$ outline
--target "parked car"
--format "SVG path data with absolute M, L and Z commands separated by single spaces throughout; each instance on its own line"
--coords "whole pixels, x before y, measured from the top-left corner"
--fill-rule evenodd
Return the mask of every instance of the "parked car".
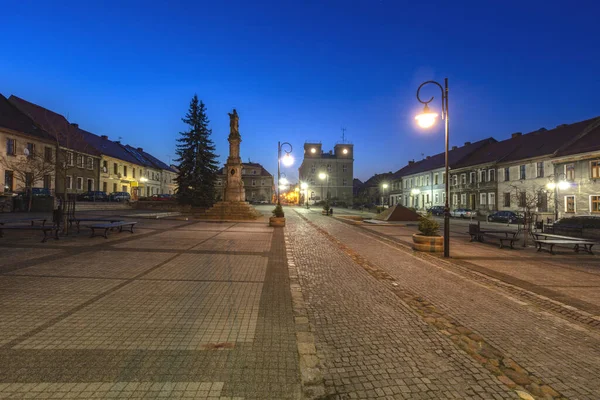
M 491 214 L 487 217 L 488 222 L 514 223 L 523 223 L 523 218 L 522 216 L 511 211 L 498 211 L 498 212 Z
M 110 201 L 117 202 L 126 202 L 130 201 L 131 197 L 129 193 L 127 192 L 112 192 L 109 197 Z
M 428 209 L 427 208 L 427 213 L 430 213 L 435 216 L 443 216 L 444 214 L 444 206 L 434 206 Z
M 477 213 L 473 211 L 474 210 L 461 208 L 462 209 L 455 209 L 450 212 L 451 216 L 454 217 L 467 218 L 474 217 Z
M 108 195 L 105 192 L 101 191 L 88 191 L 77 196 L 77 200 L 80 201 L 108 201 L 109 199 Z
M 167 194 L 153 194 L 150 199 L 153 201 L 167 201 L 174 200 L 174 199 L 173 195 Z

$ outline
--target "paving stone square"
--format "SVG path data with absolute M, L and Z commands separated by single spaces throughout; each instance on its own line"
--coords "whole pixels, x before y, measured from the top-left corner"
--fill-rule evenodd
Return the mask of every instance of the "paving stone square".
M 216 239 L 209 239 L 202 243 L 192 248 L 192 250 L 207 250 L 220 251 L 241 252 L 260 253 L 267 252 L 271 245 L 269 240 L 261 240 L 227 239 Z
M 62 250 L 43 248 L 14 247 L 4 247 L 2 250 L 2 256 L 0 259 L 0 267 L 4 266 L 8 266 L 25 261 L 60 253 Z

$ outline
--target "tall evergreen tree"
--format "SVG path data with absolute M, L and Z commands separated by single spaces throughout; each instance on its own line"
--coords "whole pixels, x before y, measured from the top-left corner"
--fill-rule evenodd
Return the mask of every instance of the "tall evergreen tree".
M 179 174 L 177 178 L 178 188 L 178 199 L 180 203 L 200 207 L 211 207 L 215 200 L 215 184 L 219 168 L 214 144 L 210 138 L 212 131 L 208 126 L 209 122 L 206 113 L 206 107 L 195 94 L 190 103 L 189 109 L 182 121 L 189 126 L 188 130 L 180 133 L 177 146 L 178 164 Z

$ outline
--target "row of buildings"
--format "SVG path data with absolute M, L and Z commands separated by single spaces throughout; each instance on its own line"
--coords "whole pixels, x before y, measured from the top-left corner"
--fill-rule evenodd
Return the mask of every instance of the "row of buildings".
M 48 189 L 59 195 L 77 194 L 90 191 L 117 192 L 127 192 L 131 194 L 132 199 L 151 196 L 155 194 L 174 194 L 177 190 L 177 170 L 161 161 L 141 148 L 111 140 L 105 135 L 98 135 L 87 131 L 68 121 L 64 116 L 15 96 L 8 98 L 0 95 L 0 176 L 4 177 L 4 193 L 10 193 L 38 187 Z
M 474 210 L 483 215 L 502 210 L 519 211 L 527 209 L 545 218 L 560 218 L 575 215 L 600 215 L 600 117 L 575 123 L 560 125 L 550 130 L 543 128 L 526 134 L 515 133 L 508 139 L 501 141 L 490 138 L 454 147 L 449 151 L 449 176 L 450 197 L 449 202 L 451 209 L 464 208 Z M 378 203 L 377 198 L 385 198 L 384 202 L 390 205 L 399 204 L 421 210 L 445 205 L 445 153 L 440 153 L 418 161 L 412 161 L 394 173 L 378 174 L 363 185 L 362 192 L 370 190 L 375 193 L 374 200 Z

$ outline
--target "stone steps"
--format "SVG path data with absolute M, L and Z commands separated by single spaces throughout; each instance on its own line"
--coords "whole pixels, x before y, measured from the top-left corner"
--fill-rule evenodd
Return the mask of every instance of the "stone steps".
M 210 209 L 200 216 L 203 218 L 212 219 L 223 219 L 246 220 L 255 220 L 262 215 L 247 202 L 218 202 Z

